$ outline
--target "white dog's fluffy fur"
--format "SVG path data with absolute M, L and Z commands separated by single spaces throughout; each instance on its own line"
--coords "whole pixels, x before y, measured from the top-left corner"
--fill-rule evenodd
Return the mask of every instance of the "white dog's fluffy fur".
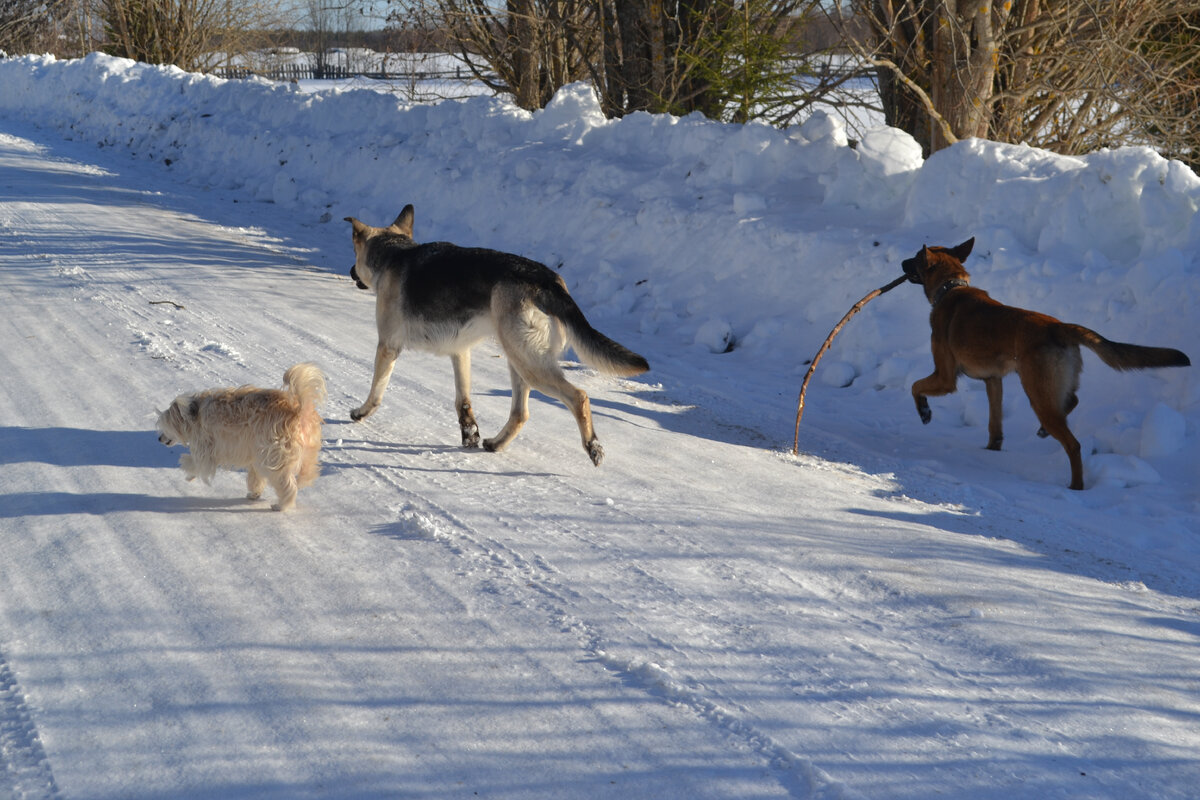
M 159 441 L 168 446 L 183 444 L 190 448 L 179 460 L 189 481 L 199 477 L 208 484 L 218 468 L 247 468 L 248 499 L 258 499 L 268 482 L 274 489 L 279 501 L 271 507 L 280 512 L 293 507 L 298 489 L 312 483 L 318 475 L 322 419 L 317 409 L 325 402 L 326 390 L 323 375 L 314 364 L 297 364 L 285 372 L 283 389 L 261 389 L 251 386 L 213 389 L 179 397 L 158 418 Z

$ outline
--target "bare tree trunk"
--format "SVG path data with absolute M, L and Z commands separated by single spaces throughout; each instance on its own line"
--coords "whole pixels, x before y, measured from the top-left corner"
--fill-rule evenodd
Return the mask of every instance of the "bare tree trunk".
M 508 32 L 507 50 L 511 53 L 512 67 L 511 89 L 518 107 L 532 110 L 540 107 L 538 45 L 538 31 L 531 0 L 508 0 L 507 7 L 510 22 Z
M 1200 0 L 1110 0 L 1098 5 L 1092 0 L 850 0 L 852 15 L 833 14 L 834 21 L 868 20 L 876 40 L 861 53 L 866 61 L 886 68 L 879 81 L 888 121 L 908 131 L 932 152 L 966 136 L 1023 142 L 1062 152 L 1080 153 L 1125 142 L 1136 142 L 1149 131 L 1165 129 L 1159 122 L 1164 115 L 1172 119 L 1167 127 L 1180 132 L 1196 128 L 1169 109 L 1179 107 L 1171 98 L 1194 95 L 1200 51 L 1195 23 L 1200 17 Z M 847 41 L 861 46 L 863 40 L 847 36 Z
M 618 23 L 621 52 L 621 61 L 617 73 L 617 81 L 625 98 L 625 111 L 653 109 L 655 100 L 654 57 L 652 46 L 654 24 L 649 17 L 650 7 L 644 0 L 614 0 L 614 7 Z

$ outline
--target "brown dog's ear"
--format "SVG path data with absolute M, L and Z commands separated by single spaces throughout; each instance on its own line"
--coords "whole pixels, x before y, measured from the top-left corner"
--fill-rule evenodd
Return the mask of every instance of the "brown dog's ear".
M 413 204 L 407 204 L 393 223 L 391 227 L 407 237 L 412 238 L 415 213 Z
M 975 239 L 973 237 L 951 249 L 948 252 L 961 263 L 965 261 L 972 251 Z

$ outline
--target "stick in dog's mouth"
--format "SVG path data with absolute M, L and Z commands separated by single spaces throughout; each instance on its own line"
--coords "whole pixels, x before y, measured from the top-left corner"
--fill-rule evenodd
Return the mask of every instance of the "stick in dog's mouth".
M 906 266 L 904 274 L 884 286 L 874 290 L 857 302 L 843 317 L 832 330 L 813 359 L 803 380 L 798 400 L 798 405 L 795 426 L 795 435 L 792 455 L 798 455 L 798 448 L 799 428 L 804 408 L 805 398 L 808 383 L 815 371 L 817 364 L 831 345 L 834 338 L 849 319 L 864 307 L 866 303 L 878 296 L 891 290 L 912 279 Z

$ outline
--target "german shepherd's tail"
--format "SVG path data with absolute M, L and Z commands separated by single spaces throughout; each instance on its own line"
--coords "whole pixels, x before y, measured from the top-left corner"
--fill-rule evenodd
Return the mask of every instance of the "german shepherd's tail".
M 1171 348 L 1153 347 L 1109 341 L 1093 331 L 1082 326 L 1063 323 L 1060 329 L 1068 342 L 1088 347 L 1108 366 L 1117 370 L 1127 370 L 1162 367 L 1183 367 L 1192 365 L 1188 356 L 1179 350 Z
M 562 322 L 566 329 L 570 343 L 582 360 L 597 370 L 611 375 L 627 377 L 643 373 L 650 369 L 646 359 L 596 330 L 589 323 L 581 310 L 567 291 L 560 278 L 554 282 L 540 287 L 535 295 L 534 302 L 540 310 Z

